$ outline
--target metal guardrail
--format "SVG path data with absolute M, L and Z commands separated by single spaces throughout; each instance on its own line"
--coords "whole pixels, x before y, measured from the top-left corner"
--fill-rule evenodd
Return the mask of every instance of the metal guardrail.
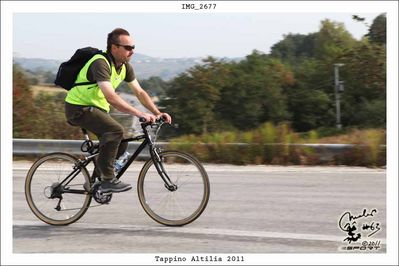
M 13 139 L 13 155 L 40 155 L 53 152 L 64 152 L 74 154 L 82 154 L 80 148 L 83 142 L 82 140 L 59 140 L 37 139 Z M 312 148 L 315 152 L 319 154 L 321 161 L 328 161 L 338 154 L 348 151 L 358 145 L 351 144 L 281 144 L 278 143 L 274 144 L 265 144 L 267 145 L 280 146 L 284 145 L 308 147 Z M 128 151 L 132 153 L 139 146 L 141 142 L 129 142 Z M 138 157 L 142 159 L 149 159 L 149 152 L 146 148 Z M 241 143 L 229 143 L 225 145 L 237 145 L 242 146 L 251 145 L 253 144 Z M 168 142 L 159 142 L 158 145 L 162 146 L 166 146 Z M 386 145 L 381 145 L 380 148 L 386 149 Z
M 49 153 L 58 152 L 63 152 L 77 155 L 82 154 L 81 147 L 83 140 L 60 140 L 38 139 L 13 139 L 13 155 L 41 155 Z M 140 142 L 129 142 L 128 151 L 132 153 L 140 144 Z M 144 149 L 138 157 L 139 158 L 145 159 L 150 158 L 148 149 Z M 94 143 L 98 143 L 98 141 L 93 141 Z M 163 143 L 158 143 L 162 146 Z

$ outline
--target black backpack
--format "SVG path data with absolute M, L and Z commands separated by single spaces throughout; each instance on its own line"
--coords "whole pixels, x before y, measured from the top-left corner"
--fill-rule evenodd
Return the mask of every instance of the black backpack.
M 107 55 L 99 49 L 91 47 L 86 47 L 77 50 L 71 58 L 67 61 L 62 63 L 59 68 L 55 79 L 54 84 L 63 88 L 69 91 L 72 87 L 79 85 L 85 85 L 94 84 L 97 82 L 87 82 L 75 83 L 77 77 L 80 71 L 84 66 L 94 55 L 99 54 L 103 54 L 109 62 L 110 61 Z

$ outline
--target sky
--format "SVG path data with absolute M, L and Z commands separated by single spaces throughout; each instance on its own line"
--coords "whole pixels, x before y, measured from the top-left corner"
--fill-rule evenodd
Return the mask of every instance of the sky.
M 218 57 L 242 57 L 248 55 L 255 49 L 269 54 L 272 46 L 283 39 L 285 34 L 306 34 L 316 32 L 320 29 L 321 21 L 327 19 L 344 24 L 345 28 L 351 33 L 354 38 L 359 39 L 368 32 L 368 28 L 365 24 L 352 19 L 353 14 L 366 18 L 366 23 L 371 26 L 373 19 L 381 13 L 361 13 L 357 12 L 333 13 L 320 12 L 316 13 L 270 13 L 266 12 L 258 13 L 157 13 L 76 13 L 40 13 L 15 13 L 13 17 L 13 55 L 19 57 L 57 59 L 68 59 L 77 48 L 89 46 L 105 49 L 107 34 L 117 27 L 122 27 L 129 31 L 135 42 L 136 46 L 135 52 L 153 57 L 170 58 L 199 57 L 213 56 Z

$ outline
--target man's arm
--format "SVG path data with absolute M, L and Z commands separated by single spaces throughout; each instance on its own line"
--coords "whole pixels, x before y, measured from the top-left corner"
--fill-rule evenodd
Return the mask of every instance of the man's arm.
M 146 91 L 142 88 L 136 78 L 132 82 L 128 82 L 129 87 L 131 88 L 134 94 L 144 106 L 145 107 L 155 115 L 158 117 L 162 117 L 161 116 L 165 119 L 167 123 L 171 123 L 171 118 L 169 114 L 165 113 L 161 113 L 152 100 Z
M 148 121 L 154 122 L 156 118 L 154 115 L 149 114 L 142 112 L 139 110 L 135 108 L 122 99 L 119 95 L 117 95 L 112 87 L 111 83 L 108 81 L 99 81 L 101 82 L 97 82 L 108 103 L 115 107 L 118 110 L 122 112 L 137 116 L 138 117 L 143 117 Z

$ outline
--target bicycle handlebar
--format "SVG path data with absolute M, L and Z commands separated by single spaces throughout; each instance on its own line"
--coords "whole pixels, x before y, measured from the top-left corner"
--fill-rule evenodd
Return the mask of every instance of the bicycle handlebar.
M 154 123 L 150 122 L 151 121 L 147 122 L 147 121 L 144 117 L 140 117 L 139 119 L 139 123 L 140 121 L 141 123 L 142 128 L 144 128 L 150 125 L 155 124 L 161 125 L 162 124 L 166 121 L 161 117 L 158 119 L 156 119 Z

